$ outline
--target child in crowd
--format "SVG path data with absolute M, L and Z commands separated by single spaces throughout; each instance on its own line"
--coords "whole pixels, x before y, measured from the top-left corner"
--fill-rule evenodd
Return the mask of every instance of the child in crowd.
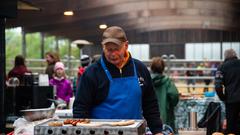
M 50 85 L 55 86 L 56 86 L 56 92 L 57 100 L 64 100 L 66 103 L 67 104 L 69 103 L 70 99 L 73 95 L 73 90 L 72 90 L 70 81 L 66 79 L 66 76 L 64 68 L 64 64 L 62 62 L 58 62 L 55 64 L 53 77 L 50 81 Z
M 80 60 L 81 62 L 81 66 L 79 67 L 78 74 L 78 80 L 79 80 L 85 70 L 91 63 L 91 58 L 87 55 L 82 55 Z
M 73 86 L 74 95 L 75 95 L 77 88 L 77 86 L 80 84 L 78 84 L 80 81 L 81 77 L 86 69 L 91 63 L 91 57 L 87 55 L 82 55 L 80 60 L 81 66 L 79 66 L 78 70 L 77 77 L 74 81 Z

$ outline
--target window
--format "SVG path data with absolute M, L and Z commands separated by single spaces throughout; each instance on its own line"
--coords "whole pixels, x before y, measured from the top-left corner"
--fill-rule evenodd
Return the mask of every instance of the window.
M 132 56 L 133 57 L 140 60 L 149 60 L 149 44 L 129 44 L 128 49 Z
M 185 59 L 221 59 L 221 55 L 223 60 L 223 58 L 225 49 L 226 50 L 231 48 L 235 50 L 238 56 L 240 55 L 240 42 L 223 42 L 221 46 L 221 43 L 186 43 L 185 46 Z M 221 53 L 221 49 L 222 47 L 222 51 Z

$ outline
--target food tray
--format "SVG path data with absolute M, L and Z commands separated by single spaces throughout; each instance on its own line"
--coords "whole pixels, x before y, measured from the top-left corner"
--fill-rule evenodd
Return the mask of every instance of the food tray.
M 145 133 L 145 127 L 144 120 L 134 120 L 135 122 L 134 124 L 126 126 L 111 126 L 107 123 L 122 121 L 124 120 L 116 119 L 90 119 L 90 124 L 95 125 L 93 124 L 99 125 L 103 125 L 101 126 L 87 126 L 89 125 L 83 126 L 74 126 L 70 125 L 56 126 L 49 126 L 48 124 L 49 122 L 53 122 L 54 120 L 50 120 L 34 127 L 34 134 L 37 135 L 62 135 L 144 135 Z M 56 120 L 58 122 L 62 122 L 66 119 L 58 119 L 60 120 Z

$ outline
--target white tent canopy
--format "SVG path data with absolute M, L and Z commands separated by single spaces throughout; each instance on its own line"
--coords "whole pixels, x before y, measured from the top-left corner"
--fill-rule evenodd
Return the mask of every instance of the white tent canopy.
M 72 42 L 71 45 L 73 46 L 86 45 L 93 45 L 93 43 L 86 40 L 76 40 Z

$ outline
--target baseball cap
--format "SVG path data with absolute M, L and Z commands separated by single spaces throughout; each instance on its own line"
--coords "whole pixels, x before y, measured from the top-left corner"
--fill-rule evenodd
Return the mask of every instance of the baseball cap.
M 112 26 L 108 28 L 103 32 L 103 36 L 102 43 L 103 45 L 110 42 L 113 43 L 118 44 L 116 45 L 121 45 L 121 43 L 127 41 L 127 39 L 126 35 L 124 31 L 121 27 L 116 26 Z
M 81 62 L 81 64 L 88 65 L 90 62 L 91 61 L 89 56 L 87 55 L 82 55 L 80 60 Z

